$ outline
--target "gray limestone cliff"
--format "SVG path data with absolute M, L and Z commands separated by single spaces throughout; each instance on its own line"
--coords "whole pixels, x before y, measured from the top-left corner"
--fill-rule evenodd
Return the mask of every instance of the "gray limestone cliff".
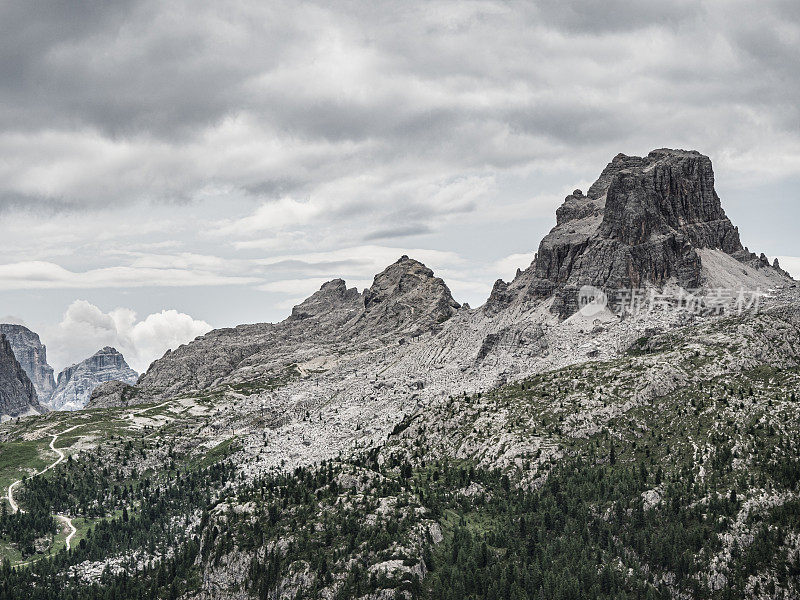
M 343 280 L 337 279 L 324 284 L 319 291 L 294 308 L 290 317 L 277 324 L 253 324 L 212 331 L 188 344 L 168 352 L 160 359 L 154 362 L 142 377 L 137 387 L 152 396 L 166 396 L 180 391 L 205 389 L 226 382 L 237 382 L 281 376 L 288 365 L 297 364 L 325 355 L 329 356 L 395 344 L 437 329 L 457 312 L 460 306 L 453 298 L 446 284 L 424 265 L 416 260 L 404 256 L 374 277 L 373 285 L 360 294 L 355 288 L 347 288 Z
M 409 335 L 419 335 L 436 328 L 440 324 L 453 316 L 460 306 L 453 298 L 449 289 L 442 279 L 434 276 L 433 271 L 421 263 L 404 255 L 397 261 L 375 276 L 372 286 L 364 290 L 363 297 L 364 310 L 353 328 L 361 334 L 371 335 L 391 333 Z
M 84 408 L 88 409 L 120 407 L 129 405 L 134 397 L 136 388 L 134 386 L 119 380 L 113 380 L 98 385 L 92 392 L 89 400 Z
M 670 282 L 687 289 L 696 289 L 715 282 L 716 270 L 731 271 L 727 257 L 750 268 L 745 273 L 751 280 L 760 282 L 787 279 L 784 272 L 743 248 L 738 232 L 726 215 L 714 187 L 714 175 L 710 158 L 695 151 L 661 149 L 652 151 L 644 158 L 618 154 L 606 167 L 586 195 L 576 189 L 557 210 L 557 224 L 540 243 L 534 262 L 510 283 L 497 281 L 485 309 L 495 313 L 515 302 L 534 301 L 554 296 L 553 310 L 565 318 L 576 311 L 575 296 L 580 286 L 589 285 L 608 290 L 638 288 L 648 285 L 662 286 Z
M 322 317 L 335 318 L 333 312 L 346 318 L 356 311 L 360 310 L 362 305 L 361 296 L 356 288 L 347 288 L 344 279 L 335 279 L 323 284 L 320 289 L 294 308 L 289 319 L 293 321 Z
M 210 389 L 270 390 L 322 372 L 334 374 L 343 387 L 337 393 L 374 398 L 373 381 L 395 375 L 398 381 L 439 381 L 442 386 L 472 378 L 476 387 L 512 378 L 562 354 L 571 360 L 599 354 L 590 332 L 580 346 L 572 333 L 563 339 L 553 326 L 576 311 L 578 289 L 584 285 L 615 289 L 675 284 L 687 289 L 745 284 L 769 287 L 790 281 L 782 270 L 742 247 L 737 230 L 724 213 L 714 187 L 714 174 L 709 158 L 693 151 L 656 150 L 644 157 L 616 156 L 585 195 L 577 189 L 556 211 L 557 225 L 541 242 L 535 261 L 510 283 L 498 281 L 484 308 L 475 310 L 458 305 L 444 281 L 423 264 L 405 255 L 375 276 L 372 285 L 360 293 L 340 279 L 331 280 L 298 306 L 280 324 L 260 323 L 215 330 L 173 350 L 154 362 L 125 399 L 121 388 L 102 390 L 105 403 L 141 402 Z M 371 379 L 355 384 L 350 376 L 359 363 L 375 369 Z M 602 324 L 586 324 L 600 336 L 605 330 Z
M 41 342 L 38 334 L 21 325 L 13 324 L 0 324 L 0 333 L 5 335 L 13 350 L 15 356 L 33 384 L 36 390 L 39 402 L 46 405 L 55 387 L 55 382 L 53 368 L 47 363 L 46 348 Z
M 50 402 L 50 407 L 54 410 L 77 410 L 82 408 L 88 403 L 95 388 L 103 383 L 111 381 L 119 381 L 129 384 L 135 383 L 138 377 L 137 373 L 128 366 L 123 356 L 115 348 L 105 347 L 87 359 L 65 369 L 59 374 L 56 387 Z
M 0 417 L 15 417 L 46 412 L 46 410 L 38 401 L 35 387 L 16 358 L 10 342 L 4 334 L 0 334 Z

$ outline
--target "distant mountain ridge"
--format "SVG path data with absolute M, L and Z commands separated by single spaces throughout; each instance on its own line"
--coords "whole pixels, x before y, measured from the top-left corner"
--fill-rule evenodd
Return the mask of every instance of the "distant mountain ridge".
M 112 381 L 119 381 L 130 384 L 135 383 L 138 378 L 138 374 L 128 366 L 122 354 L 114 348 L 107 346 L 83 361 L 66 368 L 59 374 L 56 387 L 50 400 L 49 406 L 54 410 L 77 410 L 83 408 L 89 401 L 92 393 L 100 384 Z
M 190 389 L 203 389 L 217 384 L 235 373 L 238 379 L 248 380 L 280 374 L 290 363 L 302 364 L 311 359 L 356 351 L 373 349 L 415 337 L 440 328 L 443 323 L 455 315 L 460 308 L 444 281 L 421 263 L 405 255 L 375 277 L 373 285 L 361 294 L 353 288 L 348 289 L 341 278 L 324 284 L 321 289 L 295 308 L 287 319 L 277 324 L 253 324 L 212 331 L 188 344 L 167 352 L 164 357 L 154 362 L 136 386 L 146 395 L 167 395 Z
M 714 176 L 710 158 L 694 151 L 660 149 L 642 157 L 616 155 L 585 195 L 576 189 L 556 211 L 557 224 L 541 242 L 534 262 L 510 283 L 498 281 L 484 307 L 474 310 L 455 302 L 446 283 L 423 264 L 405 255 L 374 277 L 373 285 L 360 294 L 340 279 L 333 280 L 293 309 L 291 316 L 278 324 L 254 324 L 213 331 L 156 359 L 137 384 L 137 401 L 219 386 L 279 377 L 294 364 L 303 369 L 345 369 L 346 362 L 384 349 L 381 359 L 428 377 L 434 376 L 418 365 L 423 358 L 397 348 L 412 340 L 424 340 L 427 356 L 443 365 L 442 377 L 457 367 L 466 381 L 502 380 L 514 373 L 529 371 L 565 341 L 551 338 L 544 330 L 577 312 L 577 290 L 586 284 L 604 289 L 676 286 L 693 290 L 723 285 L 740 285 L 747 288 L 792 285 L 792 281 L 783 270 L 742 247 L 737 229 L 725 214 L 714 188 Z M 572 350 L 564 360 L 578 360 L 583 354 Z M 109 403 L 108 390 L 100 390 Z
M 0 416 L 16 417 L 46 412 L 45 408 L 39 403 L 34 385 L 30 380 L 15 356 L 11 345 L 5 334 L 0 333 Z
M 38 334 L 20 324 L 0 324 L 0 333 L 5 335 L 13 350 L 15 356 L 34 385 L 40 403 L 46 405 L 55 388 L 54 370 L 47 362 L 46 347 L 42 344 Z
M 0 392 L 6 400 L 0 403 L 0 415 L 13 416 L 24 415 L 28 405 L 36 412 L 44 412 L 48 410 L 75 410 L 83 408 L 88 402 L 94 389 L 104 383 L 115 380 L 127 384 L 135 384 L 139 375 L 128 366 L 123 356 L 115 348 L 105 347 L 87 359 L 66 368 L 54 379 L 52 367 L 47 363 L 46 347 L 42 344 L 38 334 L 22 325 L 14 324 L 0 324 L 0 334 L 5 336 L 7 348 L 34 389 L 33 398 L 28 394 L 27 383 L 20 378 L 9 357 L 5 362 L 6 376 L 0 380 Z
M 152 364 L 139 380 L 118 352 L 108 347 L 88 360 L 63 370 L 48 404 L 54 409 L 79 409 L 87 404 L 96 388 L 101 405 L 144 401 L 222 386 L 284 379 L 287 373 L 331 372 L 342 378 L 351 363 L 370 357 L 401 378 L 413 376 L 445 382 L 456 376 L 477 389 L 541 368 L 558 352 L 560 362 L 579 361 L 602 341 L 589 336 L 583 341 L 562 339 L 553 326 L 575 314 L 578 309 L 578 292 L 583 285 L 607 290 L 671 287 L 696 291 L 720 286 L 754 288 L 794 285 L 785 271 L 742 246 L 737 229 L 727 217 L 715 189 L 711 159 L 695 151 L 660 149 L 642 157 L 618 155 L 608 164 L 586 194 L 576 189 L 556 211 L 556 227 L 541 241 L 534 262 L 508 283 L 498 279 L 485 305 L 474 310 L 455 301 L 446 283 L 422 263 L 405 255 L 376 275 L 372 285 L 361 293 L 338 278 L 326 283 L 279 324 L 259 323 L 212 331 L 167 353 Z M 115 380 L 136 388 L 102 385 Z M 411 342 L 421 342 L 425 348 L 403 349 Z M 436 361 L 439 371 L 424 367 L 426 361 Z

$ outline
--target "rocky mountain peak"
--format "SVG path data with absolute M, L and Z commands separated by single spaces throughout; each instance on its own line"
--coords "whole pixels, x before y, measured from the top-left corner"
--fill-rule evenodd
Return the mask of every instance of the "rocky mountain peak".
M 604 203 L 596 198 L 585 196 L 581 190 L 577 189 L 570 195 L 565 198 L 564 202 L 556 211 L 557 225 L 562 225 L 567 222 L 580 220 L 589 217 L 595 217 L 602 213 Z
M 433 271 L 420 262 L 403 255 L 399 260 L 390 265 L 380 273 L 375 275 L 372 286 L 364 291 L 364 307 L 369 309 L 376 305 L 395 297 L 407 294 L 419 288 L 423 288 L 438 291 L 444 291 L 449 296 L 449 291 L 442 280 L 435 277 Z
M 335 279 L 323 284 L 320 289 L 300 304 L 294 307 L 290 316 L 290 320 L 299 320 L 327 315 L 334 311 L 352 311 L 361 308 L 361 296 L 356 288 L 348 289 L 344 280 L 340 279 Z
M 385 346 L 394 347 L 407 338 L 436 330 L 459 309 L 446 284 L 421 262 L 403 256 L 374 277 L 373 284 L 361 294 L 354 288 L 348 288 L 342 279 L 335 279 L 322 285 L 320 289 L 294 308 L 290 317 L 277 324 L 260 323 L 213 331 L 167 354 L 153 363 L 137 384 L 136 389 L 144 394 L 138 397 L 162 397 L 182 390 L 207 388 L 227 382 L 250 381 L 285 375 L 290 364 L 314 369 L 335 363 L 338 357 L 357 348 L 361 351 Z M 126 402 L 119 394 L 127 388 L 119 386 L 105 386 L 97 391 L 97 406 Z
M 400 259 L 375 276 L 372 286 L 364 290 L 363 297 L 365 311 L 364 318 L 370 324 L 365 326 L 365 330 L 379 333 L 391 330 L 413 335 L 429 329 L 439 323 L 450 318 L 461 307 L 453 298 L 449 289 L 442 279 L 434 275 L 433 271 L 418 261 L 403 255 Z
M 628 245 L 643 244 L 658 235 L 682 235 L 695 247 L 719 248 L 730 254 L 742 250 L 738 232 L 726 216 L 714 188 L 714 176 L 711 159 L 695 151 L 659 149 L 651 152 L 635 166 L 620 169 L 611 177 L 607 190 L 601 233 L 603 237 L 619 240 Z
M 0 333 L 0 417 L 12 417 L 45 412 L 45 408 L 39 403 L 34 385 L 31 381 L 15 356 L 11 343 L 4 333 Z
M 52 394 L 55 387 L 54 370 L 47 362 L 46 347 L 42 344 L 39 335 L 22 325 L 16 324 L 0 324 L 0 333 L 5 335 L 17 359 L 35 388 L 40 402 L 46 404 Z
M 737 229 L 726 216 L 714 187 L 714 176 L 711 159 L 696 151 L 657 149 L 642 157 L 619 154 L 608 164 L 586 195 L 576 189 L 556 211 L 557 224 L 541 242 L 533 264 L 508 284 L 498 280 L 486 306 L 486 311 L 495 312 L 510 304 L 555 296 L 553 309 L 564 317 L 576 311 L 575 294 L 582 285 L 589 285 L 606 289 L 638 288 L 647 285 L 661 286 L 671 281 L 687 289 L 695 289 L 714 282 L 716 269 L 723 268 L 726 284 L 731 282 L 731 259 L 761 271 L 756 277 L 743 267 L 747 282 L 786 278 L 785 272 L 774 268 L 742 247 Z
M 593 185 L 589 189 L 587 193 L 587 197 L 594 200 L 600 199 L 604 197 L 612 179 L 620 172 L 624 170 L 641 166 L 643 159 L 641 157 L 631 156 L 619 153 L 609 162 Z
M 122 354 L 113 347 L 106 346 L 87 359 L 64 369 L 58 376 L 56 388 L 49 403 L 50 407 L 55 410 L 76 410 L 84 407 L 90 399 L 93 390 L 102 383 L 116 380 L 131 384 L 136 383 L 139 375 L 129 367 Z

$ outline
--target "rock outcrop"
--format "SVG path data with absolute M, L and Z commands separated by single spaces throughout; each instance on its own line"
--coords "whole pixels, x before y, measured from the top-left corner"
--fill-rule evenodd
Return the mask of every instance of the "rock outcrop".
M 430 331 L 453 316 L 460 306 L 453 298 L 449 289 L 442 279 L 434 276 L 433 271 L 421 263 L 404 255 L 396 262 L 374 277 L 373 286 L 363 291 L 363 311 L 359 319 L 351 329 L 360 335 L 372 336 L 389 333 L 414 336 Z
M 725 214 L 714 188 L 714 175 L 710 158 L 694 151 L 660 149 L 653 151 L 643 158 L 617 154 L 585 196 L 579 189 L 568 196 L 557 212 L 557 224 L 542 241 L 533 263 L 509 284 L 498 280 L 486 307 L 487 311 L 495 313 L 515 302 L 530 302 L 554 296 L 553 310 L 563 318 L 575 312 L 577 291 L 581 286 L 588 285 L 607 290 L 639 288 L 649 285 L 662 286 L 669 282 L 687 289 L 698 289 L 713 281 L 704 270 L 700 250 L 711 250 L 725 254 L 753 269 L 764 269 L 761 278 L 785 279 L 785 273 L 743 248 L 738 231 Z
M 116 380 L 112 380 L 101 384 L 92 391 L 90 399 L 84 408 L 89 409 L 119 407 L 123 407 L 129 405 L 135 393 L 135 388 L 131 385 L 122 381 Z
M 138 378 L 138 374 L 128 366 L 122 354 L 112 347 L 105 347 L 87 359 L 65 369 L 58 376 L 57 384 L 50 402 L 50 407 L 54 410 L 77 410 L 83 408 L 88 403 L 95 388 L 103 383 L 111 381 L 119 381 L 129 384 L 135 384 Z
M 323 284 L 320 289 L 300 304 L 293 308 L 290 319 L 295 321 L 312 318 L 329 317 L 335 314 L 346 318 L 362 308 L 361 296 L 356 288 L 347 288 L 344 279 L 335 279 Z
M 4 334 L 0 334 L 0 418 L 7 417 L 15 417 L 46 412 L 45 408 L 39 403 L 34 385 L 29 378 L 16 357 L 9 341 Z
M 625 334 L 607 332 L 604 325 L 618 320 L 611 312 L 555 327 L 576 311 L 578 289 L 584 285 L 615 289 L 673 285 L 689 289 L 705 286 L 770 285 L 788 281 L 784 273 L 742 246 L 737 231 L 725 214 L 714 188 L 714 174 L 709 158 L 696 152 L 658 149 L 643 158 L 617 155 L 585 194 L 576 189 L 557 210 L 557 226 L 542 240 L 535 261 L 509 284 L 498 280 L 486 305 L 477 311 L 457 304 L 445 283 L 423 264 L 405 255 L 375 276 L 372 285 L 360 294 L 340 279 L 333 280 L 293 309 L 291 316 L 277 324 L 254 324 L 213 331 L 155 361 L 136 385 L 135 402 L 224 387 L 271 390 L 315 373 L 330 373 L 328 385 L 353 398 L 393 397 L 392 386 L 423 385 L 428 397 L 457 385 L 480 389 L 563 360 L 564 364 L 610 354 L 648 319 L 625 325 Z M 318 396 L 298 383 L 293 398 Z M 367 379 L 355 382 L 354 372 Z
M 243 382 L 281 376 L 288 366 L 327 356 L 334 360 L 337 355 L 392 345 L 437 329 L 455 314 L 460 305 L 454 300 L 446 284 L 422 263 L 403 255 L 399 260 L 374 277 L 373 285 L 361 294 L 354 288 L 347 289 L 345 281 L 338 279 L 325 283 L 320 290 L 294 308 L 290 317 L 277 324 L 242 325 L 235 328 L 215 330 L 166 354 L 152 365 L 142 377 L 137 387 L 151 395 L 164 396 L 187 390 L 200 390 L 226 382 Z
M 15 356 L 33 384 L 36 390 L 39 402 L 46 406 L 55 387 L 55 382 L 53 368 L 47 363 L 46 348 L 41 342 L 38 334 L 21 325 L 13 324 L 0 324 L 0 333 L 5 335 L 13 350 Z

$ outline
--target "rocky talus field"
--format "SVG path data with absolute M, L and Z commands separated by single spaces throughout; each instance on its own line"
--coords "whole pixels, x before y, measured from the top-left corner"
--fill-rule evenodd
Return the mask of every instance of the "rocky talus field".
M 744 247 L 715 192 L 711 160 L 696 152 L 661 149 L 642 157 L 616 156 L 586 193 L 576 189 L 558 210 L 556 226 L 540 243 L 536 259 L 510 282 L 498 281 L 485 305 L 474 309 L 456 302 L 444 280 L 412 257 L 402 256 L 361 292 L 338 279 L 325 284 L 281 322 L 215 330 L 157 359 L 138 380 L 110 381 L 93 388 L 86 409 L 65 412 L 36 407 L 36 390 L 6 343 L 0 346 L 0 376 L 15 382 L 0 430 L 0 599 L 378 599 L 799 598 L 800 583 L 800 288 L 778 264 Z

